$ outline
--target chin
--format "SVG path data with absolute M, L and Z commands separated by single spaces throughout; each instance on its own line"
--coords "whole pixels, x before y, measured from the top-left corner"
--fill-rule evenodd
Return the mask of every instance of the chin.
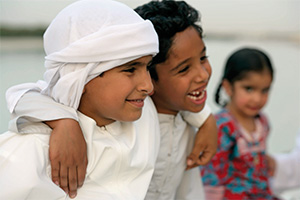
M 132 122 L 137 120 L 141 117 L 142 113 L 140 112 L 141 113 L 136 113 L 131 115 L 127 115 L 127 116 L 120 120 L 118 121 L 128 122 Z
M 205 104 L 203 104 L 203 105 L 195 107 L 191 109 L 187 109 L 187 111 L 195 113 L 199 112 L 203 110 Z

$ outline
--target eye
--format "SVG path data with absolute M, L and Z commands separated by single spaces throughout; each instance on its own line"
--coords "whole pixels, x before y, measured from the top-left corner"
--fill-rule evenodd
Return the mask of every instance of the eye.
M 202 56 L 200 59 L 201 62 L 206 61 L 208 58 L 208 56 L 204 55 L 206 56 Z
M 251 92 L 253 91 L 253 87 L 247 86 L 245 86 L 245 90 L 250 93 Z
M 262 90 L 263 95 L 264 94 L 267 94 L 269 92 L 270 88 L 266 88 Z
M 136 69 L 135 67 L 133 67 L 126 69 L 122 70 L 123 72 L 134 73 Z
M 191 67 L 189 65 L 185 67 L 179 71 L 178 72 L 178 73 L 182 73 L 186 71 Z

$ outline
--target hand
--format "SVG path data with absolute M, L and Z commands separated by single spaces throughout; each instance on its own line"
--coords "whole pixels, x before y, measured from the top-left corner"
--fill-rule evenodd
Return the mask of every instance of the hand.
M 270 155 L 266 155 L 267 165 L 267 167 L 268 173 L 270 177 L 274 176 L 276 168 L 276 163 L 275 159 L 271 156 Z
M 71 198 L 75 198 L 77 194 L 77 189 L 82 186 L 84 181 L 86 172 L 87 164 L 87 146 L 80 127 L 78 122 L 72 119 L 59 119 L 61 120 L 50 121 L 46 122 L 53 130 L 50 137 L 49 146 L 49 156 L 51 164 L 51 170 L 52 178 L 53 182 L 62 188 Z
M 186 170 L 196 167 L 200 165 L 204 165 L 208 163 L 216 153 L 217 152 L 218 138 L 218 132 L 215 119 L 212 114 L 211 114 L 205 122 L 199 129 L 195 137 L 195 140 L 193 149 L 189 156 L 187 158 L 187 166 Z

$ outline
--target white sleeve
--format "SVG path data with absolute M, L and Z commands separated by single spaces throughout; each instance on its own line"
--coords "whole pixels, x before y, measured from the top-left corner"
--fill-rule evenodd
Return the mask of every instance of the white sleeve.
M 300 188 L 300 131 L 299 131 L 297 136 L 297 140 L 296 147 L 292 152 L 284 154 L 276 155 L 274 157 L 276 161 L 276 166 L 275 173 L 271 180 L 271 186 L 274 193 L 279 193 L 285 190 L 289 189 L 293 189 L 297 187 Z
M 204 107 L 200 112 L 196 113 L 194 113 L 186 111 L 182 111 L 180 112 L 184 120 L 190 124 L 191 125 L 197 128 L 201 127 L 207 119 L 211 113 L 211 109 L 210 108 L 206 103 Z
M 24 125 L 31 122 L 37 122 L 53 120 L 65 118 L 70 118 L 78 121 L 78 118 L 76 110 L 70 107 L 61 104 L 56 102 L 49 96 L 43 95 L 38 92 L 34 91 L 29 92 L 24 94 L 21 99 L 17 102 L 15 109 L 11 115 L 11 119 L 9 123 L 9 130 L 15 132 L 20 133 L 20 126 Z

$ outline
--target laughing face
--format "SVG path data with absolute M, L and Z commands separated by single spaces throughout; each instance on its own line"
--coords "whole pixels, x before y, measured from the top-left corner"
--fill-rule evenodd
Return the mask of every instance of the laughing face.
M 164 62 L 156 65 L 156 69 L 158 77 L 158 81 L 153 81 L 154 89 L 154 94 L 151 96 L 159 113 L 170 114 L 175 115 L 182 110 L 194 112 L 198 112 L 202 110 L 204 106 L 207 97 L 206 90 L 209 79 L 211 75 L 211 67 L 206 55 L 206 48 L 202 39 L 197 31 L 192 27 L 190 27 L 185 30 L 176 34 L 172 46 L 169 51 L 168 59 Z
M 102 75 L 95 78 L 85 85 L 79 108 L 79 111 L 95 120 L 98 126 L 104 126 L 117 120 L 120 121 L 132 121 L 137 120 L 141 115 L 145 97 L 153 90 L 153 87 L 147 67 L 153 56 L 145 56 L 105 72 Z

